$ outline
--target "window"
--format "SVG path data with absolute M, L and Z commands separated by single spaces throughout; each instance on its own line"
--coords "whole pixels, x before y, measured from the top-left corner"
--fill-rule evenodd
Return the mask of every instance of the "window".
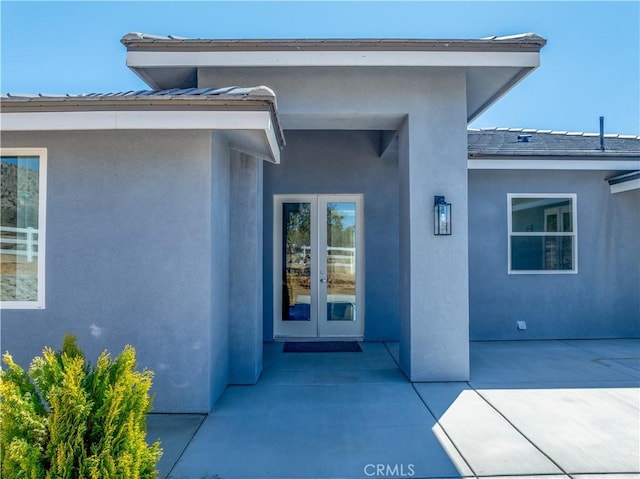
M 577 273 L 576 194 L 508 194 L 508 272 L 512 274 L 533 273 Z
M 0 308 L 5 309 L 44 309 L 45 221 L 46 181 L 46 149 L 38 148 L 1 148 L 0 153 L 0 192 L 0 266 L 1 270 L 0 291 Z

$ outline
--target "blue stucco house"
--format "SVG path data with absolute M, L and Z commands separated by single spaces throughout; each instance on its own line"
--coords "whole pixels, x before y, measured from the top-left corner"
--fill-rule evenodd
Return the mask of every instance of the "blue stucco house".
M 640 337 L 640 136 L 510 129 L 468 130 L 467 125 L 537 68 L 545 39 L 533 34 L 468 40 L 211 40 L 130 34 L 123 37 L 128 67 L 149 85 L 149 90 L 106 94 L 2 97 L 2 233 L 1 344 L 23 364 L 69 331 L 79 337 L 89 356 L 134 344 L 141 365 L 154 370 L 157 412 L 208 412 L 228 384 L 254 384 L 262 372 L 263 342 L 324 340 L 399 341 L 401 370 L 413 381 L 468 380 L 470 340 Z

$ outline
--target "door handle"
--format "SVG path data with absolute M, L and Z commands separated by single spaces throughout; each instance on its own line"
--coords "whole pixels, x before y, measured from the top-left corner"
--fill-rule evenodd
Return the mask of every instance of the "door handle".
M 320 280 L 321 283 L 326 283 L 327 281 L 328 280 L 323 278 L 321 279 Z

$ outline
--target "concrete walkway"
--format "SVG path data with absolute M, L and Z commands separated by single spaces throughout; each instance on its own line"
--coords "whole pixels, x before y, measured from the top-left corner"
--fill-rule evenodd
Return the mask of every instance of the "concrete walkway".
M 165 452 L 160 468 L 162 478 L 335 478 L 402 477 L 427 478 L 488 477 L 614 479 L 640 477 L 640 340 L 592 340 L 582 341 L 482 342 L 471 343 L 471 381 L 451 383 L 410 383 L 397 367 L 398 343 L 362 343 L 363 353 L 282 353 L 282 343 L 265 344 L 263 374 L 257 386 L 229 386 L 210 415 L 149 415 L 149 439 L 161 438 Z

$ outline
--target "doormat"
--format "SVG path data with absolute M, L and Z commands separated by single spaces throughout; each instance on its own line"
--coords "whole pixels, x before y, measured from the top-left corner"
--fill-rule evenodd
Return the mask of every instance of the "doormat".
M 338 352 L 362 352 L 359 344 L 355 341 L 321 341 L 317 342 L 285 342 L 284 345 L 283 352 L 288 353 L 315 353 Z

